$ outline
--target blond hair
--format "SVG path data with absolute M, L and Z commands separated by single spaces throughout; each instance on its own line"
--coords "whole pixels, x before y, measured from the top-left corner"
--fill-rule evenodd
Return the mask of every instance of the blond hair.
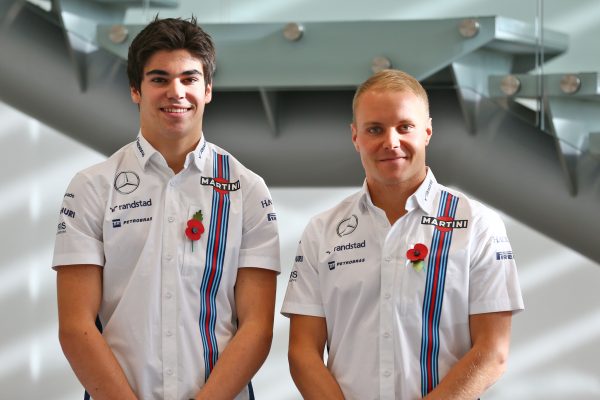
M 400 70 L 386 69 L 373 75 L 359 86 L 356 91 L 354 96 L 352 105 L 353 115 L 353 121 L 355 121 L 355 113 L 359 98 L 363 94 L 368 91 L 407 91 L 413 94 L 423 101 L 428 115 L 429 115 L 429 105 L 427 93 L 421 84 L 412 76 Z

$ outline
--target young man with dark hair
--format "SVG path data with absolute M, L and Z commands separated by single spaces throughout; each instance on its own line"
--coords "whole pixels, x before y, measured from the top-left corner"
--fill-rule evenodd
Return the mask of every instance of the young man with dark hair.
M 437 183 L 424 158 L 432 133 L 427 94 L 418 81 L 402 71 L 387 70 L 374 75 L 357 89 L 353 104 L 352 141 L 361 159 L 366 177 L 362 190 L 312 219 L 303 233 L 281 312 L 290 317 L 289 363 L 293 379 L 305 399 L 456 400 L 476 399 L 500 377 L 506 367 L 509 348 L 512 313 L 524 308 L 514 260 L 502 221 L 494 211 L 458 192 Z M 322 362 L 325 345 L 328 353 L 327 366 Z
M 123 147 L 104 162 L 79 172 L 70 184 L 62 206 L 53 262 L 57 277 L 60 341 L 64 352 L 80 382 L 94 399 L 248 399 L 253 397 L 250 380 L 266 358 L 271 344 L 277 273 L 279 269 L 279 244 L 275 214 L 269 192 L 261 178 L 246 168 L 228 153 L 205 140 L 202 128 L 204 108 L 212 99 L 212 77 L 215 67 L 214 47 L 210 36 L 197 26 L 195 20 L 156 19 L 141 31 L 131 44 L 127 68 L 133 101 L 139 106 L 140 130 L 137 140 Z

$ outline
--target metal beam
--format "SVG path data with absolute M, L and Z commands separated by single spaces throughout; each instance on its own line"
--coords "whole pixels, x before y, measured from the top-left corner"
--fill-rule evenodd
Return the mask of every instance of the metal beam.
M 502 17 L 482 17 L 477 19 L 479 26 L 477 35 L 470 37 L 463 37 L 459 30 L 462 19 L 386 21 L 318 22 L 302 23 L 302 34 L 299 38 L 286 36 L 286 23 L 228 24 L 202 24 L 203 28 L 211 34 L 219 50 L 218 71 L 214 84 L 216 89 L 242 90 L 263 88 L 267 89 L 316 88 L 352 88 L 372 75 L 373 59 L 387 59 L 393 68 L 401 69 L 422 80 L 443 69 L 453 62 L 483 47 L 496 51 L 534 54 L 536 48 L 532 25 L 520 23 Z M 129 39 L 119 44 L 110 40 L 111 25 L 98 25 L 97 42 L 104 49 L 124 59 L 131 39 L 142 29 L 143 25 L 128 25 Z M 568 39 L 566 35 L 547 30 L 545 34 L 546 53 L 549 58 L 566 51 Z

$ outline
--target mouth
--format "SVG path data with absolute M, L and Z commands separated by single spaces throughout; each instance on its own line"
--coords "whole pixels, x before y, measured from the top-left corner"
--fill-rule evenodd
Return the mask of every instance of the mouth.
M 378 160 L 381 162 L 392 162 L 402 160 L 406 160 L 409 158 L 406 156 L 391 156 L 393 157 L 388 157 L 380 159 Z
M 194 108 L 192 107 L 184 107 L 178 106 L 180 107 L 169 106 L 171 107 L 162 107 L 159 109 L 163 112 L 170 114 L 184 114 L 192 110 Z

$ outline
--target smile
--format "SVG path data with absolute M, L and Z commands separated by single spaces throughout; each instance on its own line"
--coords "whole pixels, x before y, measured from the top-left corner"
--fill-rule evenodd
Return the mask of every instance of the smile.
M 408 157 L 403 156 L 400 156 L 396 157 L 391 157 L 378 160 L 381 162 L 395 161 L 400 160 L 404 160 L 408 158 Z
M 184 113 L 192 109 L 190 108 L 161 108 L 161 111 L 169 113 Z

